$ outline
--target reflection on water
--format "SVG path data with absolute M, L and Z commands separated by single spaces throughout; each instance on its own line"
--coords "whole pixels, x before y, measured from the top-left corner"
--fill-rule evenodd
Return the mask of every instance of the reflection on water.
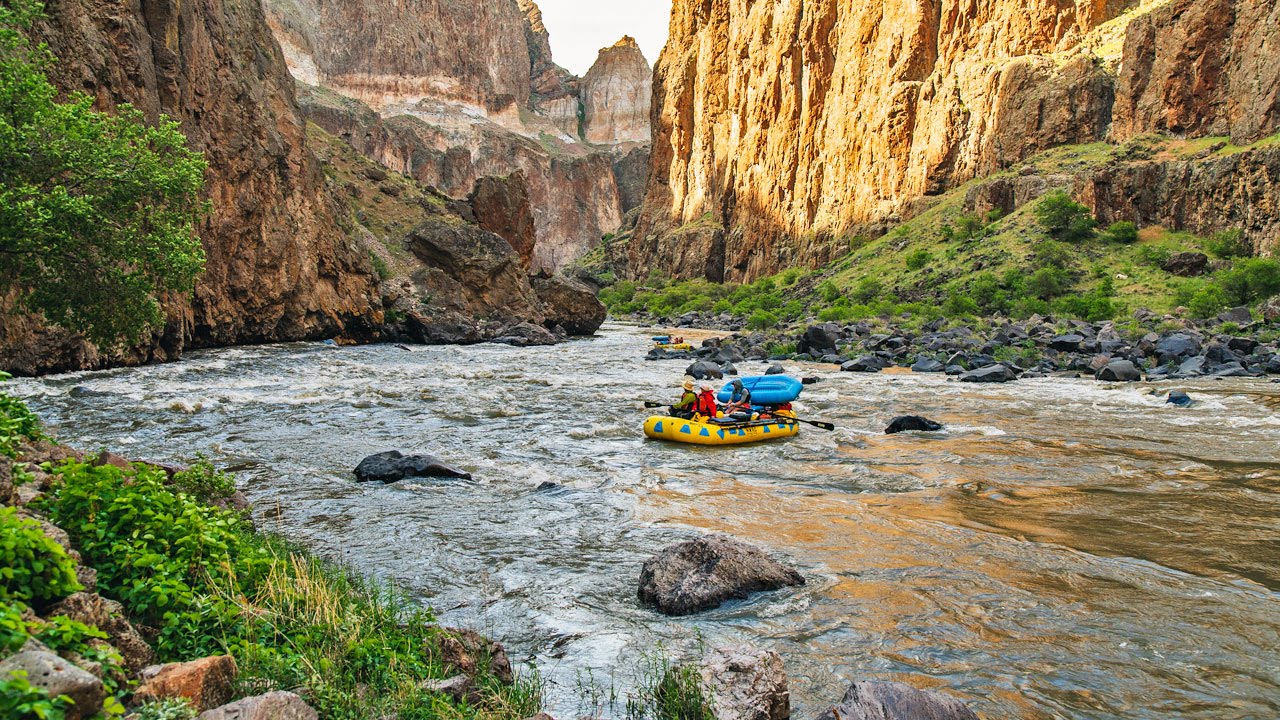
M 640 402 L 671 397 L 685 363 L 641 363 L 649 331 L 612 326 L 600 338 L 551 348 L 326 348 L 308 344 L 200 352 L 181 364 L 14 382 L 65 440 L 159 460 L 187 460 L 200 451 L 240 474 L 263 522 L 333 557 L 395 581 L 439 610 L 444 619 L 491 633 L 544 673 L 553 711 L 573 715 L 586 676 L 626 689 L 637 655 L 659 642 L 678 655 L 706 644 L 743 641 L 778 649 L 787 661 L 799 718 L 840 696 L 847 680 L 877 676 L 948 689 L 991 718 L 1255 718 L 1280 716 L 1280 417 L 1280 387 L 1254 381 L 1203 382 L 1186 387 L 1198 401 L 1191 409 L 1168 408 L 1149 386 L 1106 386 L 1087 381 L 1044 379 L 992 387 L 962 385 L 938 376 L 839 374 L 819 365 L 802 369 L 824 381 L 805 390 L 803 410 L 841 426 L 834 434 L 809 428 L 785 443 L 728 449 L 683 447 L 642 440 Z M 725 531 L 767 547 L 797 565 L 811 581 L 803 588 L 767 595 L 691 618 L 666 619 L 638 606 L 634 596 L 639 565 L 660 546 L 703 529 Z M 349 472 L 365 454 L 392 448 L 431 452 L 474 473 L 477 480 L 357 487 Z M 897 414 L 922 414 L 947 424 L 949 432 L 884 436 L 881 429 Z

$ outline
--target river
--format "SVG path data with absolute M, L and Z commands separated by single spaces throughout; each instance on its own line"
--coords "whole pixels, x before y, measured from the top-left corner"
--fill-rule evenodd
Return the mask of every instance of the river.
M 1280 714 L 1280 385 L 1254 380 L 1182 383 L 1198 402 L 1186 410 L 1163 404 L 1162 385 L 1105 385 L 1090 380 L 1036 379 L 999 386 L 962 385 L 939 375 L 838 373 L 830 365 L 795 368 L 822 379 L 801 396 L 804 415 L 837 423 L 834 434 L 807 427 L 791 441 L 738 448 L 693 448 L 644 440 L 642 400 L 674 398 L 685 362 L 644 362 L 649 330 L 610 324 L 597 337 L 549 348 L 372 346 L 336 349 L 312 343 L 199 351 L 176 364 L 10 381 L 8 390 L 27 399 L 62 440 L 87 449 L 110 448 L 132 457 L 182 462 L 200 453 L 237 474 L 262 526 L 296 539 L 322 555 L 393 581 L 437 610 L 443 621 L 477 629 L 505 642 L 515 660 L 545 676 L 549 709 L 559 717 L 611 712 L 608 695 L 626 696 L 641 656 L 657 647 L 677 659 L 705 646 L 742 642 L 779 650 L 791 677 L 794 716 L 802 718 L 839 698 L 850 679 L 896 679 L 957 694 L 987 718 L 1270 718 Z M 638 605 L 635 595 L 640 564 L 662 546 L 705 530 L 723 531 L 766 548 L 804 572 L 809 584 L 688 618 L 668 619 Z M 364 455 L 390 449 L 431 453 L 473 472 L 476 480 L 358 486 L 350 471 Z M 881 430 L 898 414 L 922 414 L 948 425 L 945 433 L 884 436 Z M 759 372 L 764 364 L 741 363 L 744 373 Z

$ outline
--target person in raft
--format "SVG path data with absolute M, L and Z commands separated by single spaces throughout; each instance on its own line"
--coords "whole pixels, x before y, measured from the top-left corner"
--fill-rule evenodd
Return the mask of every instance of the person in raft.
M 679 402 L 670 408 L 670 414 L 674 417 L 678 417 L 684 419 L 689 419 L 693 416 L 698 397 L 694 390 L 694 383 L 692 379 L 686 379 L 683 384 L 683 392 Z
M 713 387 L 708 383 L 703 383 L 700 388 L 701 391 L 697 397 L 697 401 L 694 409 L 696 414 L 713 420 L 716 417 L 719 410 Z
M 751 394 L 750 390 L 746 388 L 741 380 L 734 380 L 732 383 L 732 393 L 729 402 L 724 411 L 726 415 L 731 415 L 736 412 L 744 411 L 750 413 L 752 409 Z

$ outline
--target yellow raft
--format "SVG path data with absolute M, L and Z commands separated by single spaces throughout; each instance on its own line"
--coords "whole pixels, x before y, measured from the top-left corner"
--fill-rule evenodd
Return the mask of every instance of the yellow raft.
M 655 348 L 667 351 L 691 351 L 694 349 L 692 345 L 688 343 L 673 344 L 655 343 Z
M 742 444 L 796 436 L 799 431 L 799 423 L 783 418 L 733 425 L 724 425 L 696 420 L 688 420 L 667 416 L 651 416 L 644 423 L 644 433 L 650 438 L 692 444 L 713 446 Z

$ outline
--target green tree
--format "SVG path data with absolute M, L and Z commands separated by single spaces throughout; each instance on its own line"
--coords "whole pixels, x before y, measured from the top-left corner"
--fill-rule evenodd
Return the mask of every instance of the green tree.
M 1138 241 L 1139 238 L 1137 224 L 1127 221 L 1120 221 L 1110 225 L 1103 233 L 1103 237 L 1106 242 L 1117 244 L 1132 244 Z
M 0 8 L 0 291 L 18 291 L 23 307 L 103 345 L 135 338 L 164 319 L 157 296 L 167 291 L 190 292 L 205 260 L 192 226 L 204 208 L 199 198 L 206 164 L 201 154 L 189 150 L 177 124 L 164 117 L 149 126 L 139 110 L 123 104 L 115 116 L 93 110 L 91 98 L 79 92 L 61 101 L 45 73 L 55 60 L 44 45 L 33 45 L 24 33 L 43 10 L 35 0 L 12 0 Z
M 1073 201 L 1067 193 L 1062 191 L 1055 191 L 1044 196 L 1036 206 L 1034 212 L 1039 223 L 1048 234 L 1055 239 L 1067 242 L 1079 242 L 1092 239 L 1096 233 L 1097 222 L 1092 216 L 1087 207 Z

